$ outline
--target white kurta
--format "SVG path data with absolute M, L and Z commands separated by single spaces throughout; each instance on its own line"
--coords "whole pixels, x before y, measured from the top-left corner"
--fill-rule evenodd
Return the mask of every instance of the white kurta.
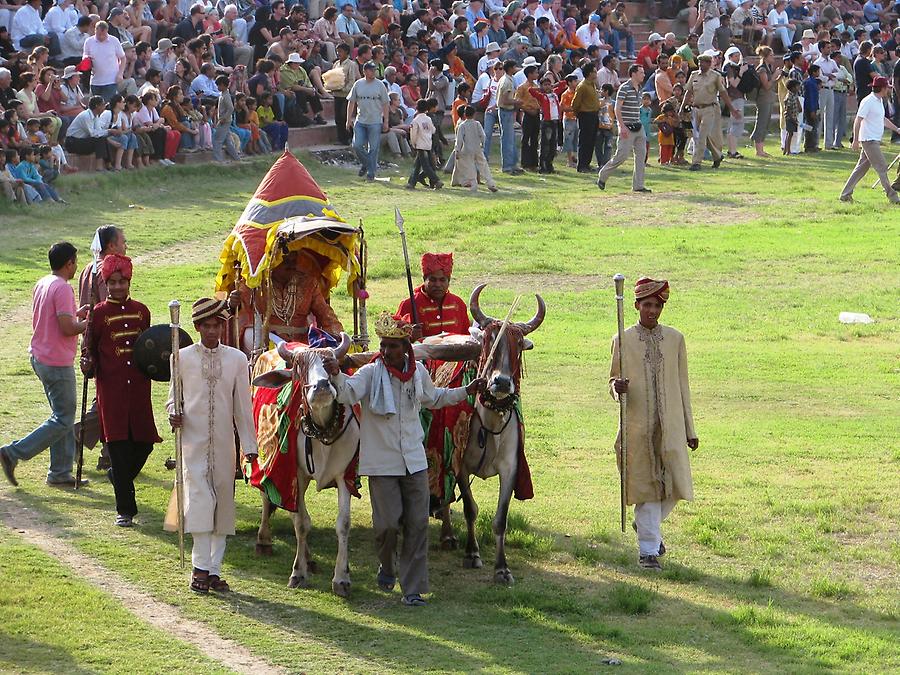
M 331 378 L 337 392 L 337 397 L 340 402 L 348 405 L 361 404 L 359 474 L 371 476 L 401 476 L 414 473 L 427 469 L 427 461 L 423 444 L 424 434 L 419 415 L 421 408 L 436 409 L 462 402 L 467 396 L 465 388 L 436 388 L 424 364 L 417 363 L 417 375 L 404 383 L 394 376 L 389 377 L 397 414 L 381 415 L 372 412 L 370 405 L 370 393 L 376 369 L 376 363 L 366 364 L 352 376 L 348 377 L 342 373 Z M 416 394 L 416 378 L 420 382 L 418 401 Z
M 180 366 L 179 377 L 182 383 L 183 403 L 182 453 L 184 458 L 185 532 L 211 532 L 224 535 L 235 533 L 235 429 L 239 435 L 242 454 L 257 454 L 257 442 L 253 420 L 247 357 L 239 350 L 223 345 L 211 350 L 198 342 L 179 351 Z M 174 412 L 174 391 L 171 385 L 167 408 L 170 413 Z

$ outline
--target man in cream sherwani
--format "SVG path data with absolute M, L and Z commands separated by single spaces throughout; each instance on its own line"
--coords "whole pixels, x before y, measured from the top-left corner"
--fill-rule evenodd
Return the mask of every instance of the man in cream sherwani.
M 390 592 L 396 583 L 395 560 L 398 536 L 402 530 L 403 541 L 399 561 L 399 578 L 405 606 L 418 606 L 426 604 L 421 595 L 428 592 L 427 547 L 430 493 L 423 430 L 419 416 L 420 408 L 436 409 L 461 402 L 469 394 L 484 388 L 484 379 L 473 380 L 467 387 L 436 388 L 425 366 L 415 360 L 410 338 L 412 327 L 384 312 L 375 324 L 375 332 L 381 340 L 379 353 L 374 360 L 349 377 L 340 372 L 337 361 L 327 356 L 324 364 L 337 391 L 337 400 L 348 405 L 361 404 L 359 474 L 368 476 L 376 543 L 380 566 L 377 579 L 380 589 Z
M 183 415 L 175 415 L 173 381 L 167 406 L 172 427 L 181 427 L 184 476 L 184 504 L 185 532 L 191 533 L 193 540 L 191 589 L 200 593 L 229 591 L 228 584 L 220 576 L 227 536 L 235 533 L 234 479 L 236 467 L 235 429 L 239 437 L 242 452 L 247 462 L 257 455 L 257 441 L 253 422 L 247 357 L 240 350 L 221 344 L 220 338 L 228 316 L 225 302 L 204 298 L 195 302 L 192 308 L 192 321 L 201 338 L 199 343 L 180 349 L 179 353 L 183 406 Z M 172 499 L 166 519 L 166 529 L 175 530 L 174 503 Z

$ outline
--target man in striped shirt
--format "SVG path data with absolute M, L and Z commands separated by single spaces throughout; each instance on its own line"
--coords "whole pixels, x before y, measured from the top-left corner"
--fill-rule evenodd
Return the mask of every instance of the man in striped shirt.
M 620 85 L 617 93 L 614 111 L 619 130 L 616 153 L 599 171 L 597 185 L 601 190 L 605 189 L 607 179 L 617 167 L 624 163 L 630 155 L 634 154 L 634 164 L 632 188 L 635 192 L 648 193 L 652 191 L 644 186 L 644 171 L 647 148 L 640 121 L 641 91 L 644 80 L 644 70 L 642 66 L 635 64 L 628 69 L 629 79 Z

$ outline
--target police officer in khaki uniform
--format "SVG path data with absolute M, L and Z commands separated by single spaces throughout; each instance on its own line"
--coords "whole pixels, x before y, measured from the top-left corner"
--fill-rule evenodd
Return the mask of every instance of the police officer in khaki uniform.
M 713 168 L 718 168 L 723 158 L 722 151 L 722 138 L 720 100 L 724 101 L 734 119 L 740 119 L 740 114 L 733 105 L 727 91 L 723 76 L 712 68 L 712 54 L 704 53 L 698 58 L 699 70 L 692 73 L 686 84 L 686 93 L 681 107 L 692 105 L 696 113 L 696 127 L 699 131 L 698 137 L 696 137 L 690 170 L 699 171 L 705 148 L 708 146 L 713 156 Z

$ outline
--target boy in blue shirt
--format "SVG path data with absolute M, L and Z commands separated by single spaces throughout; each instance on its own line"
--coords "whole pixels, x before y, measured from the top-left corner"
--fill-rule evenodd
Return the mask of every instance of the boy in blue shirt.
M 809 66 L 806 78 L 803 83 L 803 99 L 804 103 L 803 110 L 805 126 L 805 152 L 812 153 L 819 151 L 818 143 L 819 109 L 820 66 L 814 64 Z
M 45 201 L 51 199 L 56 202 L 65 203 L 58 195 L 53 187 L 45 183 L 42 178 L 35 160 L 35 153 L 34 148 L 29 146 L 21 149 L 19 152 L 19 160 L 10 168 L 14 176 L 24 181 L 25 184 L 33 188 L 41 196 L 41 201 Z

